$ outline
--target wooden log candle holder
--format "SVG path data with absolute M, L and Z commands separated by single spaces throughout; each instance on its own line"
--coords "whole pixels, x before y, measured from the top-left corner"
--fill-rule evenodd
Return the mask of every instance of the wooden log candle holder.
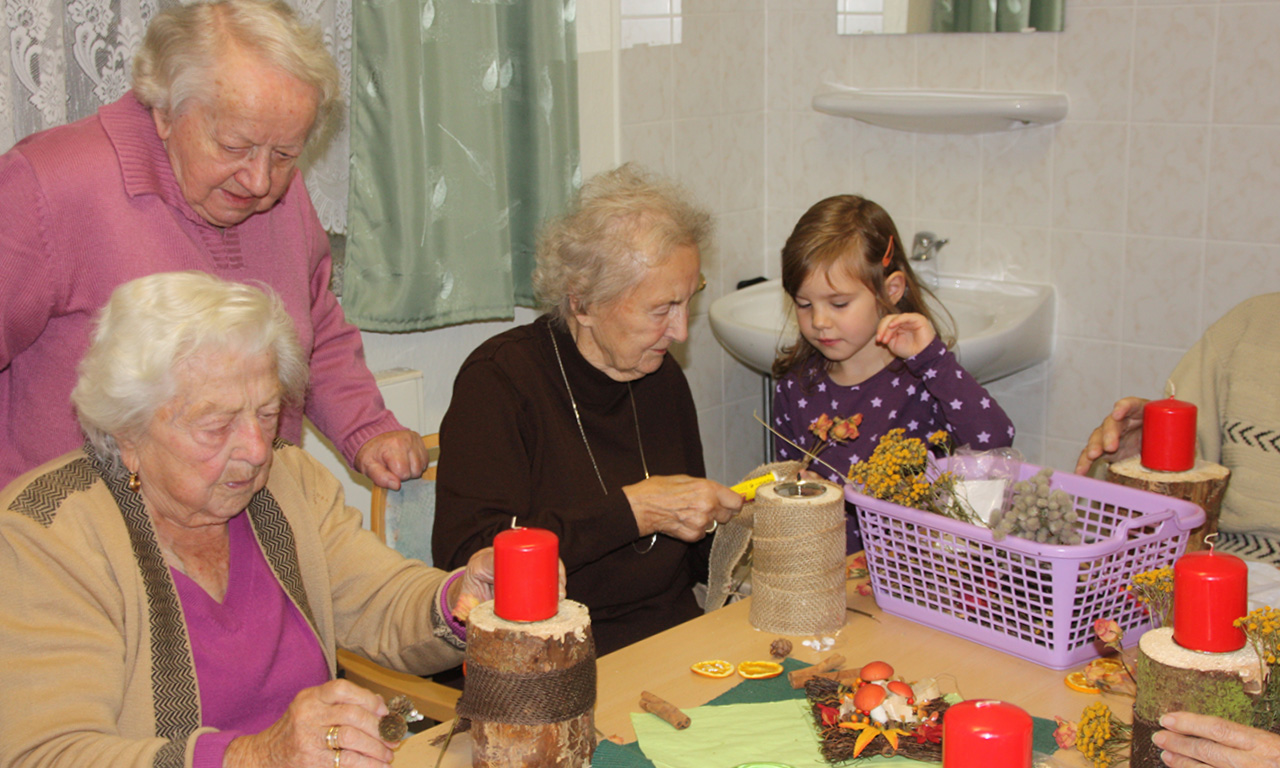
M 1206 512 L 1206 521 L 1202 526 L 1193 531 L 1188 540 L 1186 552 L 1202 550 L 1204 538 L 1217 531 L 1221 505 L 1230 476 L 1230 470 L 1222 465 L 1198 459 L 1192 468 L 1183 472 L 1167 472 L 1150 470 L 1143 466 L 1139 457 L 1135 456 L 1109 465 L 1106 475 L 1106 481 L 1193 502 Z
M 1151 735 L 1160 729 L 1159 718 L 1170 712 L 1182 711 L 1215 716 L 1246 725 L 1256 725 L 1254 710 L 1256 699 L 1264 692 L 1263 673 L 1256 651 L 1248 645 L 1238 651 L 1221 653 L 1206 653 L 1183 648 L 1173 640 L 1173 628 L 1163 627 L 1146 632 L 1140 640 L 1136 674 L 1137 694 L 1133 709 L 1132 768 L 1162 768 L 1161 751 L 1151 740 Z
M 466 678 L 463 694 L 457 704 L 458 717 L 471 720 L 474 768 L 581 768 L 589 765 L 596 745 L 593 711 L 596 698 L 596 660 L 588 610 L 580 603 L 561 599 L 558 612 L 546 621 L 512 622 L 495 615 L 493 601 L 480 604 L 468 616 Z

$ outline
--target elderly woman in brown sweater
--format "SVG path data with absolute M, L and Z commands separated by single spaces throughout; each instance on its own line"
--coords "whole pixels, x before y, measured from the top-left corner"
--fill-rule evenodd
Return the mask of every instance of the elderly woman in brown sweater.
M 548 312 L 534 322 L 490 338 L 466 360 L 456 379 L 451 403 L 442 425 L 433 554 L 441 568 L 461 563 L 513 524 L 550 529 L 560 537 L 569 597 L 589 606 L 598 652 L 606 653 L 700 614 L 691 587 L 705 574 L 710 532 L 740 509 L 743 498 L 705 475 L 696 411 L 686 378 L 668 350 L 687 338 L 689 302 L 701 287 L 700 256 L 710 236 L 710 216 L 687 201 L 681 191 L 628 165 L 588 181 L 571 211 L 544 231 L 538 250 L 534 286 Z

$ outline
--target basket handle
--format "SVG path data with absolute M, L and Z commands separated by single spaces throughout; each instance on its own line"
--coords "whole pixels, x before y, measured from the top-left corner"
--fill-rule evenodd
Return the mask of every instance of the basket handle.
M 1141 528 L 1162 523 L 1175 516 L 1175 510 L 1167 508 L 1158 511 L 1145 513 L 1135 517 L 1125 519 L 1117 526 L 1115 535 L 1127 539 L 1134 528 Z

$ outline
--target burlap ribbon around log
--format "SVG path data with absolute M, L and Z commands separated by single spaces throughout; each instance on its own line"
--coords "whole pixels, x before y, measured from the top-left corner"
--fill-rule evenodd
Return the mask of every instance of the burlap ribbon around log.
M 844 625 L 846 610 L 844 583 L 845 530 L 843 493 L 839 487 L 824 483 L 822 495 L 793 498 L 778 495 L 776 482 L 758 488 L 755 501 L 748 503 L 735 519 L 720 527 L 712 546 L 706 611 L 721 608 L 729 597 L 734 569 L 751 546 L 752 550 L 752 604 L 749 618 L 753 626 L 763 631 L 795 635 L 818 634 L 835 631 Z M 795 461 L 765 465 L 747 475 L 748 479 L 777 469 L 779 476 L 794 477 L 799 466 Z

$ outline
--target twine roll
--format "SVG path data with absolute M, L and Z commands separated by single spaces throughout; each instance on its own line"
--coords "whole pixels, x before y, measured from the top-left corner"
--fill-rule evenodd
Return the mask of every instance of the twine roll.
M 821 495 L 791 498 L 777 494 L 778 482 L 761 486 L 753 500 L 736 519 L 721 527 L 712 548 L 707 611 L 721 607 L 727 599 L 733 570 L 750 543 L 753 549 L 751 623 L 756 629 L 780 634 L 803 635 L 832 632 L 844 626 L 846 611 L 845 588 L 845 546 L 844 498 L 840 487 L 820 482 Z M 795 464 L 771 464 L 755 471 L 751 476 L 780 467 L 782 476 L 795 476 Z
M 778 494 L 779 484 L 766 485 L 758 490 L 754 509 L 751 624 L 759 630 L 788 635 L 818 634 L 835 631 L 843 626 L 846 613 L 844 495 L 837 486 L 823 483 L 821 495 L 791 498 Z

